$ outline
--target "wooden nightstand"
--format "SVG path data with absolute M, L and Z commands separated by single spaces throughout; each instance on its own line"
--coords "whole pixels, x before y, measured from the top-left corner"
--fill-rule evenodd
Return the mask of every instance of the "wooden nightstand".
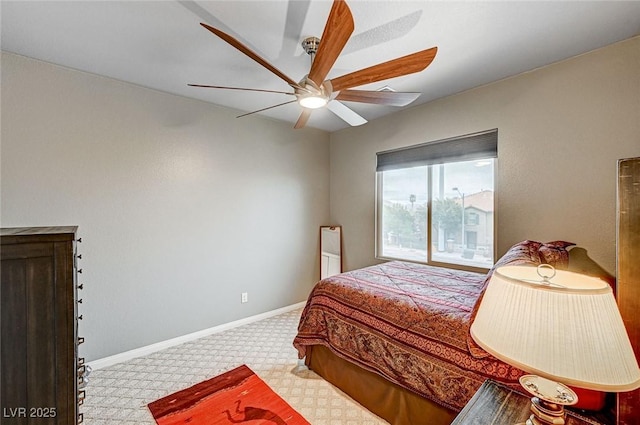
M 530 415 L 530 399 L 518 393 L 491 380 L 486 380 L 469 402 L 454 420 L 451 425 L 510 425 L 523 424 Z M 567 411 L 566 425 L 609 425 L 614 423 L 604 417 L 583 416 L 571 411 Z

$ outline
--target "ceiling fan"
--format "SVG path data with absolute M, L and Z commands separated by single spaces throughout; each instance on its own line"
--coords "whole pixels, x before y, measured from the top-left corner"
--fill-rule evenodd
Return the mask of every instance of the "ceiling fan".
M 406 106 L 419 97 L 421 93 L 407 92 L 356 90 L 351 88 L 366 84 L 419 72 L 431 64 L 437 52 L 437 46 L 327 80 L 325 79 L 350 37 L 354 30 L 354 22 L 350 9 L 344 0 L 334 0 L 321 39 L 310 37 L 303 40 L 302 45 L 306 53 L 311 56 L 311 67 L 309 73 L 299 82 L 295 81 L 230 35 L 201 22 L 202 26 L 261 65 L 286 82 L 294 91 L 289 92 L 248 88 L 190 84 L 188 86 L 210 88 L 275 93 L 295 96 L 296 99 L 240 115 L 240 117 L 260 112 L 295 102 L 300 104 L 302 112 L 293 128 L 299 129 L 305 126 L 313 110 L 325 106 L 352 126 L 367 123 L 364 118 L 337 101 L 348 101 L 391 106 Z

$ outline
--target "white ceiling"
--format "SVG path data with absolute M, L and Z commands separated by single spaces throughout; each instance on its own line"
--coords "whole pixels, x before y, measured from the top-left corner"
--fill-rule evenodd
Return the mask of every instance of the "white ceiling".
M 258 53 L 297 82 L 308 72 L 310 60 L 299 45 L 305 36 L 321 36 L 331 5 L 329 0 L 233 1 L 1 1 L 1 46 L 3 50 L 163 91 L 237 109 L 240 114 L 291 100 L 285 95 L 187 87 L 187 83 L 232 86 L 291 91 L 285 82 L 200 26 L 202 21 L 229 33 Z M 330 73 L 330 78 L 434 46 L 439 48 L 435 61 L 423 72 L 361 87 L 374 90 L 387 85 L 398 91 L 417 91 L 423 94 L 409 107 L 530 70 L 640 34 L 640 1 L 556 1 L 512 2 L 390 1 L 350 0 L 349 4 L 355 21 L 355 31 Z M 329 131 L 345 128 L 347 124 L 327 109 L 314 111 L 307 125 Z M 399 108 L 344 102 L 348 106 L 368 120 L 395 112 Z M 301 109 L 296 103 L 264 111 L 264 115 L 294 124 Z

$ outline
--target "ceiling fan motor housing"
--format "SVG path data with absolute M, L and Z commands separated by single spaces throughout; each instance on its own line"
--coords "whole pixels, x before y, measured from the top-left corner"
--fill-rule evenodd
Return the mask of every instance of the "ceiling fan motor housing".
M 302 79 L 297 87 L 294 87 L 296 97 L 297 97 L 300 104 L 304 107 L 315 109 L 316 108 L 324 106 L 330 99 L 332 92 L 330 83 L 321 85 L 319 86 L 310 79 L 309 80 L 308 75 Z

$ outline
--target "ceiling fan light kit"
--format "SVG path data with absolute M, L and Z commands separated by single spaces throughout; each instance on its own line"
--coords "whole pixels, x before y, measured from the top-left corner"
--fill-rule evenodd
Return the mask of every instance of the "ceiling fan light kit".
M 297 98 L 298 102 L 302 107 L 312 109 L 317 109 L 326 105 L 329 101 L 331 93 L 331 89 L 329 85 L 323 84 L 319 86 L 312 80 L 310 80 L 307 75 L 297 86 L 292 86 L 294 89 L 294 93 Z
M 298 103 L 303 107 L 311 109 L 317 109 L 323 107 L 328 103 L 328 99 L 320 96 L 308 95 L 299 97 Z
M 296 96 L 296 100 L 289 101 L 241 115 L 240 117 L 267 110 L 297 101 L 303 109 L 294 127 L 296 129 L 304 127 L 310 116 L 312 110 L 327 106 L 329 110 L 351 125 L 360 125 L 368 122 L 362 117 L 339 101 L 347 101 L 399 107 L 408 105 L 419 97 L 419 92 L 372 91 L 366 90 L 350 90 L 351 88 L 422 71 L 431 64 L 437 52 L 435 47 L 408 55 L 331 79 L 325 80 L 330 71 L 354 30 L 354 21 L 350 10 L 344 0 L 334 0 L 321 38 L 309 37 L 302 40 L 302 47 L 311 58 L 310 73 L 297 83 L 262 57 L 228 34 L 203 23 L 202 26 L 273 73 L 287 83 L 295 91 L 291 92 L 247 88 L 189 84 L 195 87 L 277 93 Z

